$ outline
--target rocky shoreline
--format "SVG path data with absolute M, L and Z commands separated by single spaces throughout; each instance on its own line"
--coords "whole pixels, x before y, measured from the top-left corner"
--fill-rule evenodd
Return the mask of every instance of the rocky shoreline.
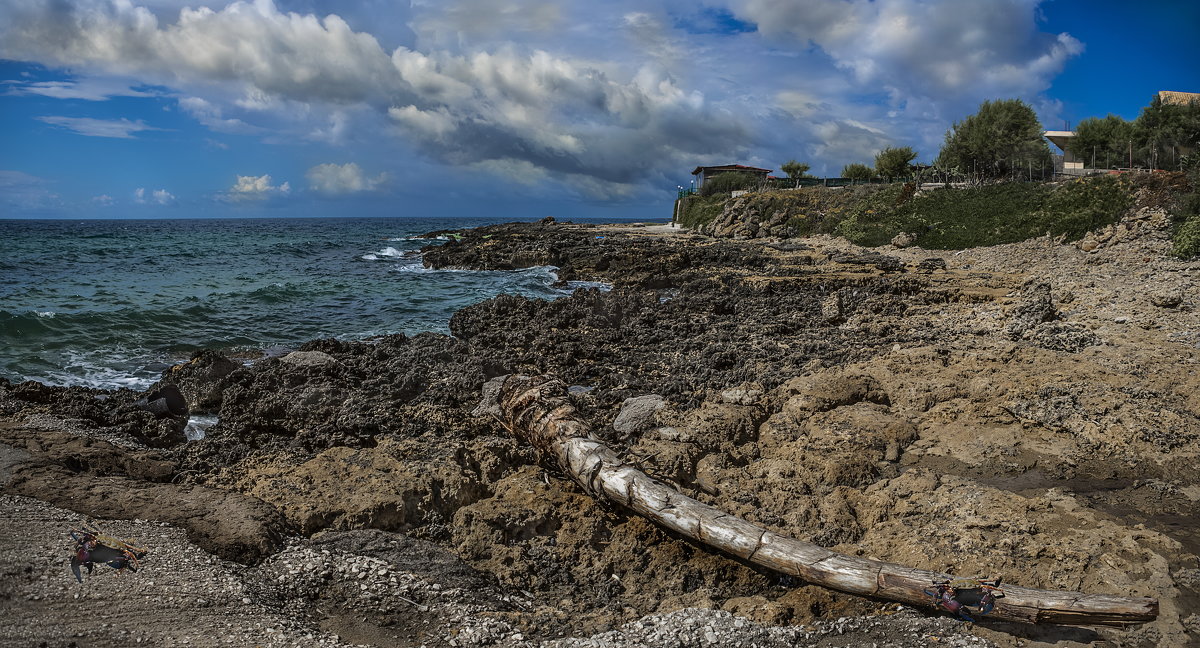
M 423 250 L 427 266 L 501 270 L 555 264 L 561 279 L 606 282 L 551 302 L 504 295 L 459 311 L 449 323 L 453 335 L 392 336 L 360 342 L 316 340 L 282 356 L 241 363 L 208 351 L 164 373 L 163 382 L 180 386 L 192 411 L 219 418 L 202 441 L 184 442 L 180 425 L 131 406 L 142 394 L 0 382 L 0 482 L 3 486 L 1 564 L 12 585 L 0 601 L 17 634 L 0 645 L 59 645 L 692 646 L 696 645 L 835 646 L 1200 645 L 1200 375 L 1200 323 L 1193 310 L 1200 265 L 1171 259 L 1166 215 L 1144 207 L 1080 247 L 1047 238 L 952 253 L 893 247 L 867 250 L 835 238 L 723 240 L 653 228 L 542 223 L 500 225 L 465 231 L 446 245 Z M 1159 598 L 1159 620 L 1127 630 L 961 623 L 934 613 L 825 590 L 713 553 L 588 497 L 475 410 L 485 381 L 509 373 L 552 373 L 568 383 L 580 413 L 649 473 L 704 501 L 759 524 L 843 552 L 965 575 L 1002 574 L 1015 585 Z M 76 586 L 67 569 L 68 528 L 93 518 L 110 533 L 141 538 L 153 550 L 140 573 L 118 577 L 106 568 Z

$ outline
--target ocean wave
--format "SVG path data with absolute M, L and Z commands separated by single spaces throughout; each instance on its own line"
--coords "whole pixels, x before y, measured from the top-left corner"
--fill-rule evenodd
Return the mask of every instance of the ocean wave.
M 417 250 L 399 250 L 394 247 L 389 246 L 381 250 L 371 253 L 364 254 L 359 258 L 369 261 L 375 261 L 383 259 L 392 260 L 410 258 L 419 258 L 420 254 Z
M 411 235 L 409 236 L 388 238 L 387 240 L 392 242 L 403 241 L 441 241 L 443 242 L 451 240 L 453 237 L 445 235 L 440 235 L 431 237 L 420 235 Z
M 136 353 L 130 353 L 122 347 L 85 352 L 67 351 L 61 369 L 51 370 L 39 375 L 24 375 L 24 380 L 36 380 L 47 384 L 63 386 L 78 386 L 103 389 L 127 388 L 140 391 L 146 389 L 161 377 L 162 367 L 167 365 L 159 359 Z

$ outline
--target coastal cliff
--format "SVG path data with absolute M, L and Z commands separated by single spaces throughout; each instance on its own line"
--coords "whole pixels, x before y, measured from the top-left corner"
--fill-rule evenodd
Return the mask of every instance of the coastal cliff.
M 1177 211 L 1194 190 L 1187 176 L 1180 173 L 1158 173 L 1078 179 L 1056 183 L 1004 183 L 976 186 L 947 186 L 928 184 L 861 185 L 835 188 L 811 187 L 785 191 L 752 192 L 732 198 L 727 194 L 681 197 L 676 208 L 678 223 L 704 234 L 722 238 L 784 238 L 822 234 L 837 235 L 862 246 L 880 246 L 895 241 L 931 249 L 956 249 L 1014 243 L 1046 234 L 1077 242 L 1142 210 Z

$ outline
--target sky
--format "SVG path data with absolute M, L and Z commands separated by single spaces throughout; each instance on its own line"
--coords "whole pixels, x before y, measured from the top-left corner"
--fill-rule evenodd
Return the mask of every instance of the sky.
M 947 129 L 990 99 L 1020 98 L 1033 106 L 1047 129 L 1113 113 L 1132 120 L 1158 90 L 1200 91 L 1200 2 L 1084 0 L 577 0 L 276 0 L 5 0 L 0 3 L 0 218 L 153 218 L 339 216 L 667 217 L 678 186 L 687 186 L 696 165 L 737 163 L 776 169 L 791 158 L 809 163 L 814 174 L 835 176 L 847 162 L 870 162 L 886 146 L 912 146 L 924 162 L 935 158 Z

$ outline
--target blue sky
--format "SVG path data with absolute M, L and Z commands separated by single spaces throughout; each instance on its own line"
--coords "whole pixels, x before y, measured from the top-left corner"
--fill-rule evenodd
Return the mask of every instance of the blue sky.
M 1032 104 L 1048 129 L 1111 112 L 1132 119 L 1158 89 L 1200 91 L 1200 2 L 1125 3 L 1108 0 L 806 0 L 682 1 L 442 0 L 337 2 L 330 0 L 223 2 L 160 0 L 8 0 L 0 5 L 0 218 L 131 218 L 263 216 L 593 216 L 666 217 L 676 187 L 696 164 L 743 163 L 775 169 L 791 157 L 811 163 L 814 173 L 836 175 L 846 162 L 868 162 L 885 145 L 909 145 L 932 160 L 947 128 L 987 99 L 1018 97 Z

